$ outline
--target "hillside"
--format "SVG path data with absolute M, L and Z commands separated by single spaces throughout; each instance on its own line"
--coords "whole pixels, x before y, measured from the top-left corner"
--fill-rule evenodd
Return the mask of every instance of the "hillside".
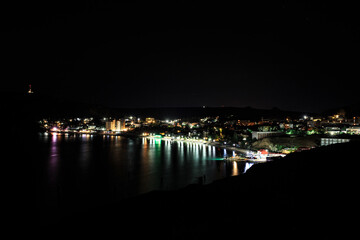
M 257 149 L 268 149 L 272 151 L 274 151 L 280 146 L 284 148 L 292 148 L 296 147 L 301 148 L 309 148 L 316 147 L 320 145 L 320 137 L 315 135 L 316 136 L 299 136 L 295 137 L 285 136 L 279 137 L 265 138 L 258 140 L 252 144 L 252 148 Z
M 336 108 L 332 108 L 327 110 L 322 113 L 322 115 L 327 116 L 328 116 L 341 113 L 345 113 L 345 116 L 348 117 L 360 116 L 360 102 L 358 102 L 345 106 Z
M 102 117 L 106 116 L 119 117 L 134 115 L 142 118 L 153 117 L 160 119 L 195 118 L 210 116 L 232 117 L 234 119 L 241 119 L 258 120 L 262 118 L 267 119 L 274 119 L 278 118 L 282 119 L 286 117 L 297 118 L 303 114 L 297 112 L 281 110 L 277 108 L 269 109 L 258 109 L 250 107 L 239 108 L 239 107 L 183 107 L 161 108 L 111 108 L 94 104 L 81 102 L 75 102 L 64 99 L 60 99 L 46 94 L 30 94 L 32 95 L 17 93 L 5 93 L 0 96 L 2 104 L 7 112 L 23 117 L 25 116 L 29 119 L 38 119 L 52 117 L 56 118 L 71 117 L 78 117 L 87 116 Z

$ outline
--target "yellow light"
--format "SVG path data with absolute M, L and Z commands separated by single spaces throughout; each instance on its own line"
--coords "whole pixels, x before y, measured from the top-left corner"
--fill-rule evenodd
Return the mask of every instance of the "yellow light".
M 238 168 L 237 163 L 235 160 L 233 163 L 233 174 L 231 175 L 235 176 L 233 175 L 238 175 Z

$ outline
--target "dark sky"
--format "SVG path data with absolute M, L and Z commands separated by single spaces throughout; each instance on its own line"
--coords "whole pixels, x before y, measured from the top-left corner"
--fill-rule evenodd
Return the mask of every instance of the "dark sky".
M 3 6 L 1 11 L 2 65 L 2 91 L 25 91 L 31 82 L 34 91 L 75 100 L 101 104 L 114 107 L 157 107 L 224 106 L 268 108 L 276 107 L 287 110 L 316 111 L 350 104 L 358 100 L 359 88 L 355 85 L 359 80 L 359 21 L 355 6 L 312 1 L 251 1 L 247 3 L 228 4 L 224 1 L 212 2 L 174 1 L 134 1 L 130 4 L 107 1 L 83 1 L 73 5 L 60 1 L 56 3 L 28 3 L 24 5 L 13 3 Z

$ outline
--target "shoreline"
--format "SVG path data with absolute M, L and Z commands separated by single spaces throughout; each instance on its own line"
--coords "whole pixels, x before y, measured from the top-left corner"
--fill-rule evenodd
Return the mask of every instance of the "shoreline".
M 80 134 L 93 135 L 105 135 L 114 136 L 133 137 L 155 139 L 171 141 L 184 142 L 193 143 L 204 144 L 209 146 L 213 146 L 221 148 L 244 153 L 245 152 L 250 151 L 254 152 L 254 150 L 237 148 L 233 146 L 227 146 L 222 145 L 219 143 L 209 142 L 204 140 L 180 139 L 176 139 L 164 137 L 159 137 L 145 136 L 137 134 L 125 133 L 111 133 L 91 132 L 75 132 L 55 131 L 39 131 L 39 133 L 47 133 L 54 134 L 52 133 L 59 134 L 71 134 L 78 135 L 76 134 L 82 135 Z
M 221 143 L 216 143 L 203 140 L 189 139 L 175 139 L 167 137 L 161 137 L 143 136 L 138 134 L 120 133 L 110 133 L 102 132 L 104 133 L 96 132 L 74 132 L 52 131 L 38 132 L 40 133 L 55 134 L 63 135 L 67 134 L 76 135 L 88 135 L 111 136 L 119 136 L 129 138 L 144 138 L 156 140 L 169 141 L 184 142 L 188 143 L 203 144 L 207 146 L 217 147 L 222 149 L 226 149 L 228 151 L 233 151 L 242 155 L 246 155 L 250 153 L 254 155 L 256 154 L 256 150 L 239 148 L 233 146 L 225 145 L 221 145 Z M 241 161 L 259 163 L 266 162 L 266 159 L 255 159 L 238 156 L 232 157 L 227 157 L 222 159 L 225 161 Z
M 171 139 L 173 138 L 168 139 L 152 137 L 146 136 L 142 136 L 151 139 L 157 139 L 170 141 L 185 142 L 190 143 L 205 144 L 203 145 L 218 147 L 224 149 L 242 153 L 245 154 L 249 152 L 256 152 L 253 150 L 249 149 L 245 149 L 237 148 L 233 146 L 222 145 L 219 143 L 210 142 L 202 140 L 192 140 L 184 139 L 186 140 Z M 142 137 L 141 135 L 140 137 Z

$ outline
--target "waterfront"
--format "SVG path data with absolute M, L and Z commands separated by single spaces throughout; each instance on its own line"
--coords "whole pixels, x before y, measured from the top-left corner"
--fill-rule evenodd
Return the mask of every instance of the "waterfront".
M 184 187 L 193 183 L 210 183 L 215 180 L 230 176 L 239 175 L 251 166 L 251 163 L 241 162 L 229 162 L 223 161 L 224 155 L 233 155 L 232 151 L 227 151 L 223 149 L 199 143 L 180 142 L 156 139 L 138 138 L 129 138 L 118 136 L 79 134 L 40 133 L 38 137 L 39 149 L 39 157 L 36 161 L 37 169 L 37 206 L 44 209 L 56 209 L 62 204 L 70 205 L 73 209 L 77 209 L 112 202 L 151 191 L 156 190 L 173 190 Z

